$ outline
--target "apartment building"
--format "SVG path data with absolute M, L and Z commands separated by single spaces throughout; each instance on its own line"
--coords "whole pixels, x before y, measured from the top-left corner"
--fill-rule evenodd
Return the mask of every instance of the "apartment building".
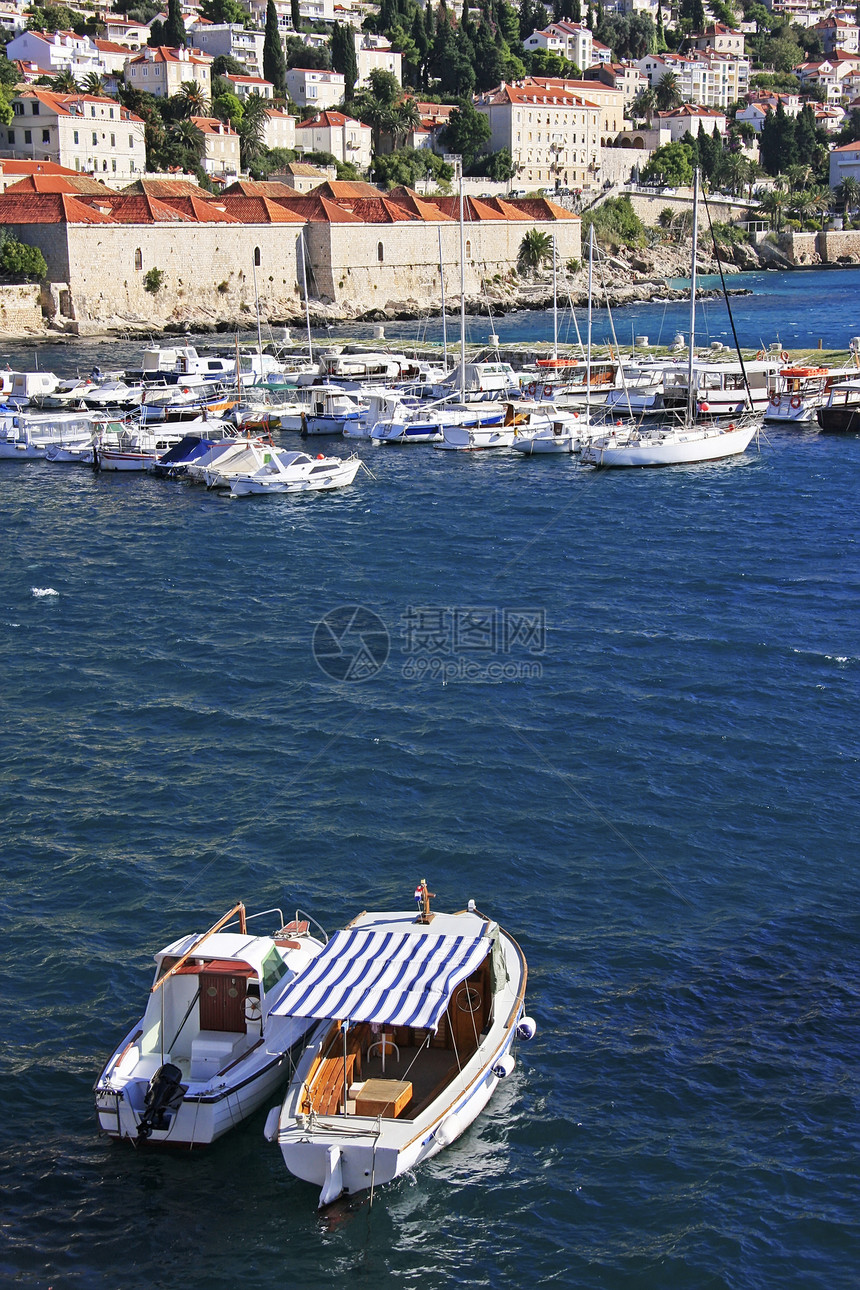
M 340 163 L 352 163 L 362 170 L 368 170 L 372 159 L 372 132 L 370 127 L 342 113 L 328 110 L 297 124 L 295 128 L 295 146 L 303 152 L 330 152 Z
M 0 150 L 4 155 L 54 162 L 70 170 L 91 173 L 108 183 L 125 183 L 146 170 L 144 122 L 111 99 L 83 94 L 62 94 L 36 86 L 18 90 L 12 101 L 13 119 L 9 126 L 0 128 L 0 140 L 6 139 Z
M 127 59 L 125 66 L 125 82 L 136 89 L 150 93 L 157 97 L 170 97 L 178 92 L 184 82 L 196 82 L 207 97 L 211 97 L 211 65 L 214 59 L 201 52 L 160 46 L 147 48 L 137 55 Z
M 345 90 L 345 82 L 343 74 L 330 71 L 294 67 L 287 71 L 286 82 L 288 95 L 293 102 L 301 107 L 325 108 L 334 106 L 343 101 Z
M 599 174 L 599 157 L 601 126 L 601 107 L 581 92 L 563 88 L 561 82 L 537 82 L 535 77 L 525 82 L 506 84 L 475 97 L 475 108 L 490 121 L 490 150 L 509 149 L 520 181 L 530 188 L 541 187 L 556 190 L 562 187 L 583 188 L 596 186 Z
M 221 56 L 229 56 L 242 63 L 251 75 L 263 77 L 263 48 L 265 39 L 264 30 L 248 30 L 238 24 L 212 24 L 198 23 L 193 27 L 192 36 L 194 45 L 213 58 Z
M 573 63 L 582 70 L 591 67 L 595 60 L 593 53 L 593 39 L 591 31 L 583 25 L 564 20 L 560 20 L 543 29 L 534 31 L 524 42 L 524 48 L 531 52 L 540 50 L 557 55 Z
M 365 86 L 369 84 L 370 73 L 375 70 L 383 70 L 392 74 L 400 85 L 402 82 L 402 56 L 400 52 L 395 51 L 389 42 L 383 37 L 368 33 L 356 32 L 354 36 L 358 71 L 357 86 Z

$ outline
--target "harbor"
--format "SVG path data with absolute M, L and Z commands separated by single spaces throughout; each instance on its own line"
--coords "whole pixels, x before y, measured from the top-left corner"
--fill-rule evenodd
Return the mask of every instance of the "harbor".
M 0 502 L 7 541 L 4 585 L 7 1040 L 2 1059 L 9 1104 L 0 1153 L 7 1217 L 3 1275 L 17 1285 L 270 1287 L 286 1275 L 321 1289 L 361 1277 L 378 1284 L 634 1286 L 848 1287 L 856 1264 L 856 889 L 858 670 L 856 519 L 859 437 L 773 423 L 756 446 L 723 461 L 637 472 L 585 469 L 575 453 L 530 460 L 512 449 L 452 453 L 278 430 L 281 446 L 367 462 L 350 486 L 317 495 L 231 503 L 224 493 L 139 471 L 114 473 L 40 461 L 0 461 Z M 476 1120 L 437 1155 L 318 1213 L 320 1188 L 285 1169 L 285 1144 L 263 1132 L 287 1085 L 204 1149 L 166 1151 L 99 1133 L 93 1085 L 143 1013 L 159 955 L 245 896 L 251 910 L 309 911 L 331 938 L 361 911 L 405 910 L 425 873 L 439 912 L 476 907 L 512 935 L 528 963 L 528 1007 L 537 1030 Z M 742 347 L 750 359 L 780 343 L 775 367 L 851 364 L 857 270 L 801 275 L 760 275 L 768 289 L 734 304 Z M 140 340 L 49 346 L 8 348 L 9 368 L 74 378 L 134 368 L 144 346 Z M 616 322 L 626 355 L 667 356 L 689 313 L 681 305 L 640 306 Z M 492 320 L 501 353 L 550 357 L 551 317 L 535 313 Z M 441 352 L 440 320 L 386 327 L 383 347 Z M 319 347 L 380 346 L 369 325 L 313 334 Z M 700 347 L 727 343 L 725 314 L 706 304 Z M 488 344 L 487 318 L 470 322 L 470 361 Z M 605 361 L 612 335 L 602 313 L 595 332 Z

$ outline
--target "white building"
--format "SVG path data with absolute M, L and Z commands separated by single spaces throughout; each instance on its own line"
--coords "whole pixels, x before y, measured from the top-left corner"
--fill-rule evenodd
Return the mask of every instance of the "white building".
M 25 31 L 6 44 L 6 57 L 11 61 L 22 61 L 34 63 L 43 69 L 47 75 L 55 76 L 61 72 L 71 70 L 97 71 L 97 58 L 94 44 L 89 38 L 70 31 L 47 33 L 36 31 Z
M 343 101 L 345 90 L 344 76 L 340 73 L 316 69 L 292 68 L 287 71 L 286 82 L 288 95 L 295 104 L 303 107 L 324 108 L 333 106 Z
M 582 188 L 596 186 L 599 169 L 601 107 L 579 92 L 553 87 L 542 88 L 536 84 L 502 84 L 499 88 L 476 96 L 475 108 L 489 119 L 490 131 L 489 150 L 509 149 L 520 181 L 528 188 L 542 187 L 553 190 L 562 187 Z
M 274 148 L 295 150 L 296 144 L 296 118 L 290 114 L 270 107 L 266 112 L 266 118 L 263 141 L 265 146 L 270 149 Z
M 304 153 L 311 152 L 330 152 L 340 163 L 350 163 L 362 170 L 368 169 L 372 159 L 372 132 L 370 127 L 342 113 L 333 111 L 323 111 L 312 118 L 295 125 L 295 146 Z
M 211 24 L 197 23 L 193 29 L 193 44 L 211 57 L 229 56 L 242 63 L 251 75 L 263 77 L 263 48 L 265 39 L 264 30 L 248 30 L 238 24 Z
M 582 71 L 591 66 L 596 61 L 593 52 L 593 40 L 591 31 L 582 24 L 577 24 L 564 19 L 550 24 L 547 28 L 534 31 L 524 42 L 524 48 L 531 52 L 542 50 L 559 56 L 573 63 Z
M 708 135 L 712 135 L 715 127 L 720 135 L 725 135 L 727 127 L 727 119 L 725 113 L 713 108 L 685 103 L 679 108 L 657 112 L 651 117 L 650 125 L 669 129 L 671 142 L 678 142 L 688 131 L 692 136 L 697 137 L 701 126 Z
M 300 16 L 304 22 L 320 22 L 333 23 L 336 19 L 334 0 L 299 0 Z M 279 26 L 285 33 L 294 34 L 292 21 L 290 0 L 274 0 Z M 246 0 L 247 8 L 261 29 L 265 29 L 267 6 L 267 0 Z
M 274 99 L 274 87 L 272 83 L 262 78 L 254 76 L 243 76 L 224 73 L 223 78 L 228 84 L 232 93 L 238 98 L 243 101 L 251 95 L 256 94 L 268 100 Z
M 646 74 L 650 87 L 655 88 L 668 72 L 674 73 L 683 101 L 707 106 L 725 108 L 745 95 L 749 82 L 749 60 L 736 54 L 711 51 L 697 51 L 686 55 L 666 53 L 660 55 L 649 54 L 635 63 Z
M 830 55 L 839 51 L 856 54 L 860 51 L 860 28 L 854 21 L 848 22 L 832 13 L 817 23 L 814 29 L 820 36 L 825 54 Z
M 358 71 L 357 86 L 364 86 L 369 84 L 370 73 L 375 70 L 389 71 L 396 79 L 398 84 L 402 84 L 402 55 L 393 49 L 389 42 L 383 37 L 367 33 L 356 32 L 354 36 Z
M 860 143 L 855 142 L 842 145 L 833 149 L 830 153 L 830 163 L 829 184 L 832 189 L 838 188 L 843 179 L 850 178 L 860 181 Z
M 30 87 L 17 93 L 12 101 L 13 121 L 8 127 L 0 128 L 0 140 L 5 136 L 6 143 L 2 150 L 5 155 L 55 162 L 74 171 L 91 173 L 108 183 L 125 182 L 146 171 L 144 122 L 111 99 L 81 94 L 59 94 L 42 87 Z
M 215 118 L 192 116 L 191 121 L 201 132 L 204 138 L 205 150 L 201 159 L 201 166 L 207 174 L 220 178 L 236 178 L 240 172 L 240 143 L 238 134 L 231 126 Z
M 178 92 L 184 82 L 197 82 L 207 98 L 211 96 L 211 66 L 213 59 L 206 54 L 167 47 L 148 47 L 139 54 L 127 59 L 125 66 L 125 82 L 134 88 L 150 93 L 157 97 L 170 97 Z

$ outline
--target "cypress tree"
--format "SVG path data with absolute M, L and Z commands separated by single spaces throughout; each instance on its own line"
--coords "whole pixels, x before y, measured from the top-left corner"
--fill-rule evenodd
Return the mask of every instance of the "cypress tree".
M 814 164 L 817 159 L 819 148 L 818 136 L 812 104 L 806 103 L 795 121 L 795 135 L 798 163 L 807 165 Z
M 355 84 L 358 78 L 357 58 L 352 27 L 335 22 L 333 27 L 331 45 L 331 56 L 332 66 L 334 70 L 344 75 L 345 85 L 344 99 L 348 102 L 353 98 Z
M 263 63 L 264 77 L 274 85 L 276 95 L 286 97 L 286 62 L 283 45 L 281 40 L 274 0 L 268 0 L 263 53 Z
M 167 19 L 164 25 L 164 40 L 166 45 L 172 48 L 179 48 L 185 45 L 186 39 L 186 32 L 181 11 L 180 0 L 169 0 L 168 5 Z
M 295 32 L 300 32 L 302 29 L 302 23 L 300 11 L 299 0 L 291 0 L 290 8 L 291 12 L 291 22 Z M 267 27 L 268 25 L 268 8 L 267 10 Z

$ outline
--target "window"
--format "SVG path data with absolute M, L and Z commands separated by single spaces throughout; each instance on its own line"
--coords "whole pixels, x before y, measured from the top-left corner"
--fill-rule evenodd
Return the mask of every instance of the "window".
M 111 162 L 112 169 L 113 173 L 117 171 L 117 164 L 115 159 Z
M 92 142 L 94 146 L 98 144 L 98 133 L 93 131 L 92 136 Z
M 465 245 L 465 255 L 467 260 L 471 260 L 472 253 L 470 240 L 466 240 Z
M 138 271 L 142 270 L 142 252 L 140 248 L 136 248 L 134 254 L 134 269 Z
M 111 144 L 111 148 L 116 146 L 116 138 L 115 134 L 112 133 L 110 137 Z
M 15 134 L 14 130 L 9 130 L 7 133 L 7 137 L 9 145 L 14 145 L 15 141 Z
M 91 105 L 91 116 L 94 117 L 96 116 L 96 107 Z
M 31 102 L 31 115 L 39 115 L 40 111 L 40 106 L 38 101 Z
M 259 247 L 254 247 L 254 258 L 253 262 L 255 267 L 260 267 L 261 263 L 261 252 Z
M 79 131 L 75 130 L 73 134 L 73 140 L 75 145 L 79 145 Z
M 114 109 L 110 107 L 109 111 L 109 115 L 110 119 L 114 119 Z
M 103 172 L 107 172 L 108 166 L 107 159 L 103 159 L 102 166 Z
M 134 148 L 134 137 L 133 135 L 129 135 L 129 148 L 132 149 Z
M 43 143 L 50 143 L 50 129 L 43 129 L 42 131 L 41 138 Z
M 380 240 L 377 247 L 377 258 L 379 263 L 384 263 L 384 251 L 383 244 Z
M 30 144 L 32 141 L 32 131 L 28 129 L 24 131 L 24 140 L 25 144 Z
M 20 103 L 14 103 L 13 107 L 15 115 L 24 115 L 24 105 Z

